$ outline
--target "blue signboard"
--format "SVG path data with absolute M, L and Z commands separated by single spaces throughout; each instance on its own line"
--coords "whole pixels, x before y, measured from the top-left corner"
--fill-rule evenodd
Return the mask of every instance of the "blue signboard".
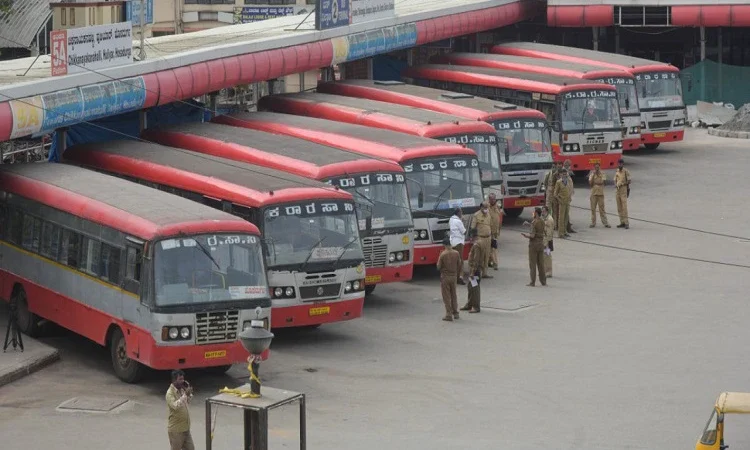
M 349 25 L 351 21 L 350 0 L 316 0 L 315 26 L 317 30 L 322 30 L 340 27 Z
M 125 2 L 125 21 L 131 21 L 134 26 L 140 26 L 140 16 L 141 0 L 130 0 Z M 145 21 L 147 25 L 153 23 L 153 0 L 143 0 L 145 7 Z
M 235 24 L 255 22 L 274 18 L 306 13 L 309 12 L 303 7 L 292 6 L 274 7 L 262 6 L 264 7 L 241 7 L 235 8 L 234 13 L 233 21 Z
M 415 23 L 410 23 L 368 31 L 347 36 L 348 44 L 348 50 L 346 60 L 350 61 L 372 56 L 414 46 L 417 41 L 417 32 Z

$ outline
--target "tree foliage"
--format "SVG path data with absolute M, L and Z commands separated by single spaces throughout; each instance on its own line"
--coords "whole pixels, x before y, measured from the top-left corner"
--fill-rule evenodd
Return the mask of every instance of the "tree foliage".
M 5 14 L 10 13 L 13 5 L 14 0 L 0 0 L 0 14 Z

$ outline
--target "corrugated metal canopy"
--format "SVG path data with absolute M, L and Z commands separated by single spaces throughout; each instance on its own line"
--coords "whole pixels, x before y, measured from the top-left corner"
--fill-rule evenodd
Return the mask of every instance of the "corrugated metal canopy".
M 50 0 L 14 0 L 11 9 L 8 13 L 0 13 L 0 48 L 26 48 L 30 47 L 36 36 L 45 25 L 51 15 Z

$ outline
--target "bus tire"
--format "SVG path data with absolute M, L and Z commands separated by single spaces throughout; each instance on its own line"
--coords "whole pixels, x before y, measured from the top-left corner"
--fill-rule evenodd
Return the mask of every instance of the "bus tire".
M 114 372 L 118 378 L 127 383 L 137 383 L 143 376 L 145 369 L 143 365 L 127 356 L 127 344 L 124 336 L 120 328 L 116 327 L 111 333 L 110 342 L 110 353 Z
M 22 286 L 17 285 L 14 289 L 11 299 L 12 306 L 16 308 L 17 314 L 17 321 L 18 329 L 25 334 L 31 337 L 35 337 L 39 335 L 41 330 L 40 324 L 41 320 L 36 314 L 30 312 L 25 291 Z
M 372 284 L 374 285 L 366 285 L 365 288 L 365 294 L 366 296 L 372 294 L 376 287 L 376 285 Z
M 644 144 L 645 148 L 649 150 L 654 150 L 658 148 L 660 144 L 661 143 L 648 143 Z
M 524 208 L 504 208 L 504 212 L 506 217 L 516 219 L 514 218 L 519 218 L 522 213 Z

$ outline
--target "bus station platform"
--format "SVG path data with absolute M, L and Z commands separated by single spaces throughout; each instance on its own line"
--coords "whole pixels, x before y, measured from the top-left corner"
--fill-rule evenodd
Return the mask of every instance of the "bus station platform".
M 58 350 L 23 334 L 22 338 L 24 349 L 23 353 L 19 348 L 13 349 L 12 345 L 4 352 L 0 351 L 0 387 L 22 378 L 43 368 L 55 362 L 59 359 L 59 355 Z M 9 309 L 7 303 L 0 301 L 0 338 L 4 341 L 7 330 Z

